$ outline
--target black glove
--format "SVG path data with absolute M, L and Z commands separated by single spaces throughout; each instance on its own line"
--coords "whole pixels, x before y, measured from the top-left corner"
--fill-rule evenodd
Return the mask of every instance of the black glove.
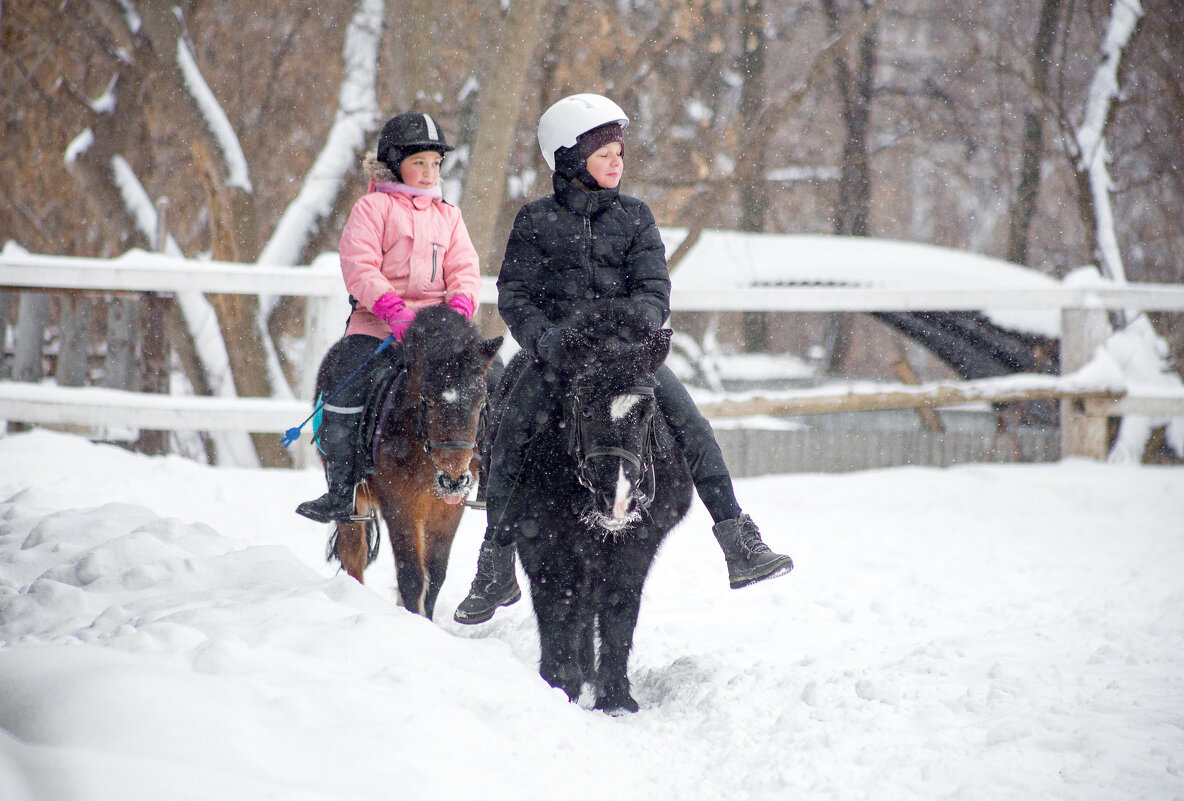
M 560 358 L 561 352 L 561 329 L 557 328 L 547 328 L 537 339 L 535 345 L 535 352 L 539 360 L 546 362 L 553 362 Z

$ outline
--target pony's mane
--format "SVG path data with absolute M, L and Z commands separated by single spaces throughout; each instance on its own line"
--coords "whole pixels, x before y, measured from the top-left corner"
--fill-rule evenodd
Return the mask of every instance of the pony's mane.
M 586 304 L 565 321 L 565 326 L 582 335 L 585 345 L 575 344 L 562 365 L 557 365 L 558 371 L 569 379 L 581 383 L 589 382 L 601 386 L 631 383 L 642 368 L 644 361 L 643 342 L 658 330 L 652 318 L 634 301 L 619 299 L 608 299 Z
M 464 380 L 467 375 L 480 373 L 486 363 L 477 357 L 480 336 L 476 327 L 465 320 L 463 316 L 442 303 L 420 310 L 407 330 L 403 340 L 403 348 L 409 360 L 419 360 L 421 371 L 425 381 L 434 385 L 449 385 Z
M 582 306 L 571 316 L 567 323 L 572 328 L 583 333 L 590 338 L 610 348 L 615 344 L 624 345 L 636 344 L 655 331 L 656 327 L 637 302 L 623 299 L 604 299 Z
M 403 342 L 405 349 L 415 351 L 425 348 L 427 356 L 431 358 L 433 353 L 458 351 L 477 341 L 479 337 L 476 328 L 465 320 L 463 316 L 443 304 L 439 304 L 420 310 L 407 330 Z

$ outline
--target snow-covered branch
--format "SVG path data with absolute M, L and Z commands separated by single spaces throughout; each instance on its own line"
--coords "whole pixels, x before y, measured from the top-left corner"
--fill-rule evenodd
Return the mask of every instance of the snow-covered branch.
M 182 37 L 178 37 L 176 53 L 177 63 L 186 85 L 217 144 L 226 169 L 226 185 L 243 189 L 247 193 L 253 192 L 246 159 L 237 135 L 220 104 L 204 79 L 188 42 Z
M 1119 97 L 1119 72 L 1124 53 L 1136 29 L 1143 12 L 1139 0 L 1115 0 L 1102 49 L 1102 62 L 1095 74 L 1088 93 L 1082 122 L 1076 132 L 1078 169 L 1088 175 L 1096 227 L 1097 249 L 1103 274 L 1114 280 L 1125 282 L 1125 270 L 1118 244 L 1110 195 L 1113 185 L 1108 169 L 1110 157 L 1105 138 L 1105 127 L 1112 114 L 1112 107 Z

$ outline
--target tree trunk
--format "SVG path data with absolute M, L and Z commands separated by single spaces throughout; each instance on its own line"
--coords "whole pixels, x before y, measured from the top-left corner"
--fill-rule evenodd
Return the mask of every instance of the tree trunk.
M 398 112 L 412 110 L 435 115 L 440 111 L 437 96 L 440 83 L 436 63 L 435 43 L 437 36 L 432 30 L 433 22 L 441 10 L 435 0 L 404 0 L 393 9 L 394 19 L 388 29 L 396 32 L 396 40 L 402 44 L 398 49 L 400 56 L 400 71 L 392 89 Z
M 549 14 L 550 0 L 515 0 L 503 20 L 492 75 L 480 86 L 478 130 L 464 189 L 463 208 L 466 225 L 487 275 L 497 275 L 500 265 L 499 242 L 495 241 L 497 224 L 505 192 L 505 180 L 511 145 L 522 108 L 529 93 L 526 89 L 526 79 Z
M 741 130 L 746 131 L 756 126 L 766 94 L 765 65 L 766 46 L 764 34 L 765 20 L 763 0 L 742 0 L 740 27 L 741 51 L 739 65 L 742 82 L 739 107 Z M 744 231 L 760 232 L 765 230 L 765 216 L 769 205 L 766 179 L 767 166 L 764 148 L 749 153 L 748 158 L 755 162 L 749 179 L 740 186 L 740 229 Z M 767 313 L 747 311 L 743 313 L 743 330 L 746 352 L 767 352 L 770 348 L 769 317 Z
M 765 153 L 769 143 L 791 113 L 797 110 L 821 83 L 827 68 L 838 53 L 845 52 L 875 24 L 887 3 L 875 4 L 850 20 L 815 53 L 801 80 L 788 91 L 775 94 L 776 99 L 765 103 L 753 128 L 744 132 L 744 152 Z M 687 229 L 688 235 L 669 257 L 668 267 L 672 272 L 698 239 L 703 229 L 712 222 L 719 209 L 717 198 L 722 189 L 742 186 L 750 180 L 755 170 L 754 162 L 746 158 L 737 158 L 735 168 L 726 181 L 710 183 L 687 200 L 677 217 L 680 225 Z
M 871 192 L 868 139 L 874 81 L 877 29 L 873 22 L 860 39 L 854 68 L 849 65 L 846 52 L 840 52 L 833 61 L 845 134 L 841 158 L 838 192 L 833 219 L 833 230 L 836 235 L 869 236 L 870 196 Z M 850 313 L 834 313 L 828 318 L 824 345 L 826 350 L 826 370 L 833 373 L 841 372 L 849 350 L 853 317 Z M 834 0 L 822 0 L 831 34 L 836 35 L 841 29 L 839 11 Z M 861 0 L 866 14 L 869 7 L 867 0 Z
M 872 96 L 874 89 L 874 72 L 877 33 L 874 24 L 860 40 L 854 69 L 849 65 L 845 54 L 839 54 L 834 60 L 835 76 L 840 98 L 845 135 L 840 167 L 839 192 L 834 218 L 833 230 L 836 235 L 865 236 L 869 235 L 870 183 L 869 155 L 867 141 L 869 130 Z M 834 0 L 824 0 L 833 36 L 840 29 L 838 13 Z
M 1043 0 L 1031 63 L 1033 97 L 1025 114 L 1020 176 L 1013 199 L 1009 224 L 1008 260 L 1017 264 L 1027 264 L 1031 223 L 1035 212 L 1044 155 L 1044 137 L 1041 108 L 1047 95 L 1051 50 L 1055 41 L 1062 0 Z
M 158 116 L 167 115 L 189 134 L 188 144 L 207 190 L 211 222 L 211 249 L 214 260 L 252 262 L 258 254 L 258 233 L 253 193 L 244 176 L 236 176 L 221 143 L 211 129 L 182 72 L 177 55 L 185 45 L 185 26 L 169 0 L 151 0 L 137 6 L 143 21 L 141 32 L 146 45 L 138 49 L 152 64 L 152 77 L 159 85 L 154 97 L 172 97 L 174 102 L 154 106 L 148 110 Z M 275 390 L 268 367 L 267 348 L 260 322 L 259 298 L 245 295 L 208 295 L 217 316 L 237 394 L 241 397 L 271 397 Z M 274 435 L 251 434 L 260 463 L 267 467 L 291 466 L 291 459 Z

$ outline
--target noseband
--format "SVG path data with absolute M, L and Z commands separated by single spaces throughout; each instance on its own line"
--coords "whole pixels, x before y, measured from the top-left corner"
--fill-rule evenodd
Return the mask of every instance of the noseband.
M 421 395 L 419 399 L 416 420 L 416 433 L 425 452 L 438 472 L 442 470 L 435 460 L 434 451 L 452 451 L 475 450 L 478 445 L 475 441 L 450 440 L 440 441 L 431 439 L 427 428 L 427 417 L 428 401 Z M 484 400 L 481 405 L 481 415 L 483 418 L 485 405 Z
M 576 477 L 579 483 L 590 491 L 595 489 L 587 474 L 589 461 L 594 458 L 615 457 L 623 459 L 634 466 L 646 489 L 641 489 L 637 499 L 638 507 L 643 510 L 650 506 L 655 496 L 656 484 L 654 466 L 654 452 L 656 444 L 656 436 L 652 416 L 647 423 L 647 429 L 644 434 L 642 452 L 638 454 L 616 446 L 601 446 L 589 447 L 585 442 L 581 396 L 581 390 L 578 386 L 571 395 L 569 451 L 577 463 Z M 634 386 L 623 389 L 621 394 L 633 394 L 654 397 L 654 388 L 647 386 Z

